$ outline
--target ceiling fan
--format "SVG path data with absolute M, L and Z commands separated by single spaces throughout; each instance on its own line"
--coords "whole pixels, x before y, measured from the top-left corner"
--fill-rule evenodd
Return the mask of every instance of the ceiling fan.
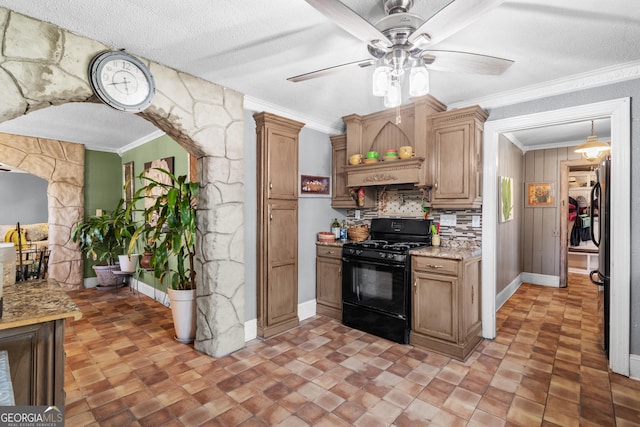
M 514 61 L 506 59 L 460 51 L 432 50 L 432 46 L 464 28 L 480 16 L 501 4 L 505 0 L 456 0 L 451 2 L 426 21 L 409 11 L 413 5 L 413 0 L 383 0 L 386 16 L 375 23 L 371 24 L 339 0 L 306 0 L 309 4 L 352 35 L 366 43 L 372 58 L 352 62 L 330 67 L 288 78 L 289 81 L 298 82 L 324 76 L 348 68 L 376 65 L 373 77 L 373 89 L 374 95 L 385 97 L 385 107 L 392 107 L 400 104 L 400 84 L 406 68 L 410 68 L 410 96 L 420 96 L 429 92 L 428 70 L 449 71 L 459 71 L 478 74 L 499 75 L 506 71 Z

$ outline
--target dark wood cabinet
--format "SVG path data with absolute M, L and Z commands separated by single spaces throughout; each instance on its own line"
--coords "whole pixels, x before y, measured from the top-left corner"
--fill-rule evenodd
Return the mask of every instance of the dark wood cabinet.
M 342 247 L 333 246 L 317 245 L 316 250 L 316 310 L 318 314 L 333 318 L 338 320 L 342 320 L 342 261 L 341 257 Z
M 257 203 L 258 207 L 257 238 L 257 334 L 261 337 L 269 337 L 298 325 L 299 321 L 297 312 L 298 298 L 298 135 L 304 124 L 269 113 L 263 112 L 255 114 L 257 141 Z
M 11 379 L 13 387 L 15 404 L 21 406 L 43 405 L 48 406 L 54 405 L 63 408 L 65 403 L 64 382 L 64 319 L 0 330 L 0 350 L 6 350 L 8 355 Z
M 411 344 L 448 355 L 461 360 L 465 359 L 481 340 L 481 260 L 480 256 L 472 257 L 461 260 L 433 257 L 413 256 L 412 261 L 412 280 L 413 288 Z

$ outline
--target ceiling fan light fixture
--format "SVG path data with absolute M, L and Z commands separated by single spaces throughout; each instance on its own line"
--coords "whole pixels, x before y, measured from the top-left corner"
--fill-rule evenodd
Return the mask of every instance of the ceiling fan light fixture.
M 400 84 L 397 80 L 393 80 L 390 85 L 388 90 L 384 96 L 384 104 L 385 108 L 394 108 L 400 106 L 401 102 L 401 89 Z
M 373 96 L 385 96 L 391 85 L 391 67 L 384 65 L 380 65 L 375 68 L 373 75 L 372 82 Z
M 591 135 L 588 136 L 586 142 L 576 147 L 575 152 L 577 153 L 581 153 L 584 159 L 591 161 L 595 161 L 605 152 L 609 151 L 611 148 L 609 144 L 604 142 L 599 141 L 597 137 L 594 132 L 594 121 L 592 121 Z
M 414 97 L 428 95 L 430 87 L 429 84 L 429 74 L 427 68 L 423 65 L 418 65 L 411 68 L 409 79 L 409 88 L 410 96 Z

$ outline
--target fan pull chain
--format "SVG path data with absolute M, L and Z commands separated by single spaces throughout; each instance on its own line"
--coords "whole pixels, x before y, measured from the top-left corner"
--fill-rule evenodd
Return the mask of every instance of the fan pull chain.
M 401 124 L 401 117 L 400 106 L 397 106 L 396 109 L 396 113 L 395 124 L 397 125 Z

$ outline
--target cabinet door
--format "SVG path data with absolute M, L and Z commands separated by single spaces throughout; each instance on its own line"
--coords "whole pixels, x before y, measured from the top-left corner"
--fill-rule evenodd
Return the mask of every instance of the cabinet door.
M 267 130 L 268 134 L 267 167 L 267 178 L 266 182 L 269 199 L 287 199 L 285 200 L 297 199 L 298 189 L 297 178 L 298 180 L 298 144 L 297 133 L 293 133 L 283 132 L 278 129 L 271 128 Z
M 433 201 L 456 199 L 470 199 L 470 175 L 472 168 L 470 156 L 471 152 L 470 146 L 471 142 L 471 125 L 467 123 L 434 129 L 434 169 L 435 173 L 433 187 Z
M 468 337 L 481 334 L 481 260 L 465 264 L 464 273 L 463 311 L 463 334 L 466 340 Z
M 269 204 L 267 223 L 268 248 L 267 259 L 267 277 L 268 289 L 266 293 L 266 326 L 271 326 L 279 324 L 287 324 L 286 328 L 291 327 L 288 323 L 293 322 L 297 324 L 297 305 L 298 301 L 297 278 L 298 273 L 297 254 L 297 219 L 298 215 L 297 202 L 275 202 Z
M 318 306 L 317 311 L 320 314 L 341 320 L 342 300 L 342 263 L 341 259 L 318 256 L 316 259 L 316 298 Z
M 452 342 L 458 342 L 458 302 L 459 282 L 458 277 L 432 274 L 414 270 L 413 279 L 414 292 L 413 297 L 413 304 L 412 327 L 413 331 L 420 334 Z
M 347 184 L 347 179 L 345 167 L 347 163 L 346 135 L 331 136 L 332 150 L 332 199 L 331 204 L 333 208 L 352 208 L 356 207 L 355 201 L 351 196 Z

